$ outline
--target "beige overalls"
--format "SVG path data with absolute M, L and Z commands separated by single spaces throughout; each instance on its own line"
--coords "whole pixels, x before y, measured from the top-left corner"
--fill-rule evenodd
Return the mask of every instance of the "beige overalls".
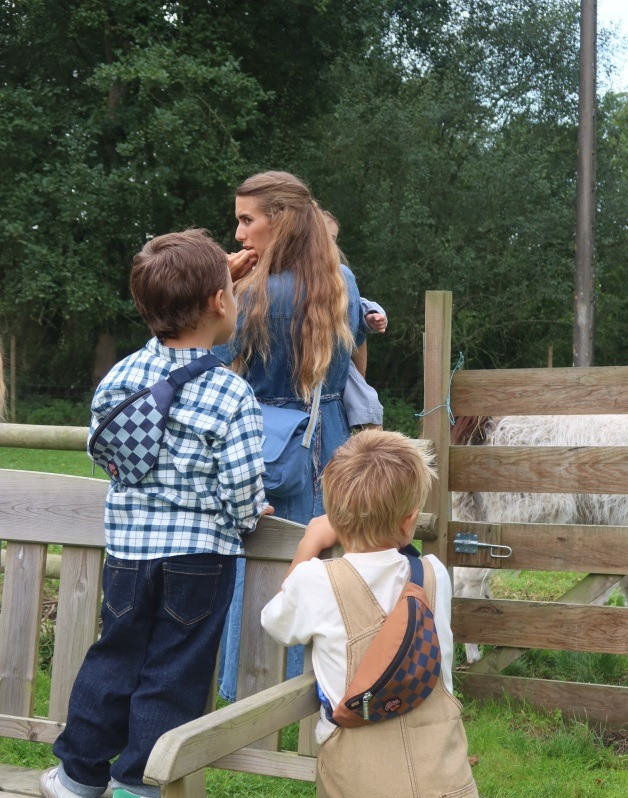
M 441 672 L 437 685 L 427 699 L 415 709 L 398 718 L 359 728 L 337 728 L 318 752 L 317 798 L 477 798 L 478 793 L 467 758 L 467 740 L 461 718 L 461 705 L 444 686 Z M 347 688 L 369 644 L 386 617 L 370 589 L 356 570 L 345 558 L 325 562 L 347 633 Z M 435 608 L 436 586 L 434 572 L 430 562 L 424 559 L 424 588 L 433 612 Z

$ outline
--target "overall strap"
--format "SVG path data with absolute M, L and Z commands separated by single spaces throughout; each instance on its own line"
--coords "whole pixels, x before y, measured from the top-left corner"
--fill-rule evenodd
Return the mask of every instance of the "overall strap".
M 349 561 L 344 558 L 324 561 L 346 630 L 348 641 L 366 631 L 380 625 L 387 617 L 370 589 L 359 573 Z
M 223 365 L 222 363 L 213 353 L 209 353 L 198 358 L 183 366 L 172 371 L 166 379 L 175 391 L 184 385 L 188 381 L 213 368 Z
M 423 572 L 423 587 L 428 600 L 429 606 L 433 613 L 435 612 L 436 590 L 436 581 L 434 569 L 430 561 L 422 558 Z
M 310 419 L 303 436 L 301 445 L 305 448 L 309 448 L 311 444 L 316 427 L 318 418 L 318 413 L 323 385 L 321 381 L 314 389 L 313 393 L 312 402 L 310 413 Z

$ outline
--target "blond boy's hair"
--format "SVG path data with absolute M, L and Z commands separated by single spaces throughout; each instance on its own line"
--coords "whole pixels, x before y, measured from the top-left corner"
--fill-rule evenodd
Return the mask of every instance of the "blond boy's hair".
M 322 478 L 324 505 L 331 524 L 336 531 L 343 547 L 355 551 L 365 551 L 383 546 L 398 547 L 400 540 L 400 522 L 417 508 L 423 507 L 436 472 L 431 463 L 431 455 L 425 443 L 410 439 L 400 433 L 375 430 L 365 430 L 353 436 L 343 445 L 337 449 L 324 471 Z

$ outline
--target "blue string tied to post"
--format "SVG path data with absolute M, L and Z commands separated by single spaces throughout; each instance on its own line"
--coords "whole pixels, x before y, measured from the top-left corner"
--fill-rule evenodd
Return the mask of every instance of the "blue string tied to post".
M 450 375 L 448 392 L 445 402 L 434 407 L 429 410 L 424 410 L 419 413 L 415 413 L 415 417 L 424 417 L 430 414 L 436 410 L 445 407 L 447 412 L 451 427 L 455 425 L 455 419 L 451 407 L 451 390 L 454 374 L 460 369 L 464 362 L 464 357 L 461 351 L 459 353 L 457 362 Z

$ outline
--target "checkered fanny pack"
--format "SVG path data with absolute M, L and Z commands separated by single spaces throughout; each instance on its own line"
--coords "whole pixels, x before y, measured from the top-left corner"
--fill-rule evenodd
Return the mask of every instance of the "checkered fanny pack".
M 407 554 L 411 569 L 410 578 L 393 610 L 374 637 L 355 673 L 344 696 L 330 717 L 331 706 L 326 711 L 328 718 L 341 727 L 359 727 L 398 717 L 419 706 L 431 693 L 437 684 L 441 669 L 441 652 L 433 615 L 423 585 L 423 564 L 414 551 Z
M 88 451 L 94 463 L 102 467 L 110 478 L 118 483 L 129 486 L 138 484 L 153 467 L 159 454 L 171 404 L 177 391 L 188 381 L 213 368 L 223 365 L 214 354 L 208 353 L 171 372 L 168 377 L 133 394 L 114 408 L 97 428 L 89 440 Z

